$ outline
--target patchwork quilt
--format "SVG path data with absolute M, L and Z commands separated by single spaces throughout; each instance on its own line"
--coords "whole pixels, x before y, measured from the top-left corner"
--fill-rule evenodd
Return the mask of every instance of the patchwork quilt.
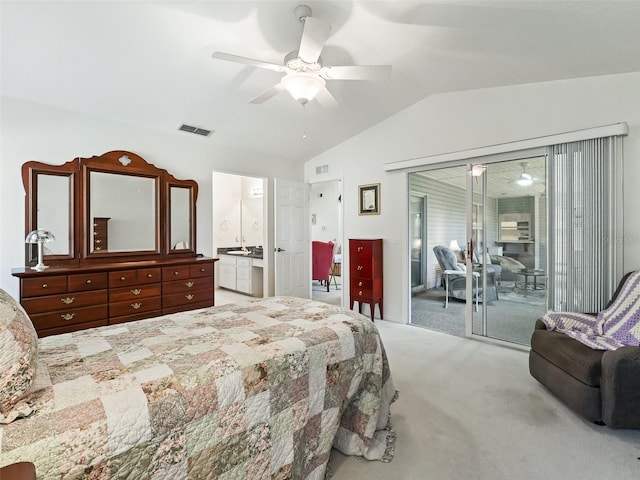
M 623 346 L 640 346 L 640 270 L 629 275 L 622 286 L 616 298 L 609 307 L 602 311 L 596 316 L 581 313 L 567 312 L 547 312 L 542 319 L 549 330 L 557 330 L 594 349 L 603 350 L 614 350 Z
M 53 336 L 40 339 L 34 389 L 27 399 L 34 413 L 0 427 L 0 466 L 19 461 L 34 461 L 39 479 L 252 479 L 323 479 L 332 446 L 349 455 L 360 455 L 369 459 L 390 460 L 392 432 L 389 423 L 389 407 L 396 394 L 382 342 L 373 323 L 359 313 L 306 299 L 273 297 Z

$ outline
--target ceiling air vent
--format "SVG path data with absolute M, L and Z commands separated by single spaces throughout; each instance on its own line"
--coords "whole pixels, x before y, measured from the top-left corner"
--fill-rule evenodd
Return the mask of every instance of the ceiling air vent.
M 324 165 L 316 166 L 316 175 L 324 174 L 328 173 L 329 168 L 328 164 L 326 164 Z
M 212 131 L 210 130 L 205 129 L 189 125 L 183 124 L 179 127 L 179 131 L 184 131 L 190 133 L 197 134 L 195 135 L 207 136 L 211 135 Z

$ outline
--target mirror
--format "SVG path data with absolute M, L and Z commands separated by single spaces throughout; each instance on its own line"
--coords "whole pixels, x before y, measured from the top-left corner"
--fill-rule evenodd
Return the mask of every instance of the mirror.
M 56 237 L 55 241 L 44 245 L 43 253 L 47 261 L 69 261 L 75 259 L 74 223 L 76 219 L 74 204 L 78 165 L 76 161 L 71 161 L 59 166 L 53 166 L 38 162 L 32 161 L 25 163 L 22 168 L 22 178 L 26 193 L 25 198 L 25 235 L 31 231 L 40 228 L 45 228 L 53 233 Z M 33 244 L 26 244 L 26 253 L 25 257 L 26 265 L 34 266 L 37 262 L 37 246 Z
M 123 151 L 111 151 L 99 156 L 87 158 L 77 158 L 62 165 L 50 165 L 34 161 L 26 162 L 22 167 L 22 178 L 25 191 L 25 235 L 38 227 L 46 228 L 54 233 L 56 240 L 46 245 L 47 264 L 54 265 L 89 262 L 159 260 L 170 255 L 174 258 L 195 255 L 196 232 L 195 217 L 198 184 L 192 180 L 179 180 L 163 169 L 159 169 L 134 153 Z M 37 255 L 34 245 L 26 244 L 26 265 L 35 265 Z
M 55 241 L 45 244 L 43 255 L 69 255 L 70 251 L 69 239 L 68 235 L 71 217 L 70 210 L 70 178 L 66 176 L 43 174 L 37 174 L 37 213 L 35 219 L 35 228 L 43 228 L 52 232 L 55 236 Z
M 263 197 L 256 197 L 252 198 L 246 198 L 241 200 L 241 223 L 242 245 L 253 247 L 263 245 Z
M 191 248 L 191 211 L 191 188 L 185 187 L 171 186 L 169 190 L 170 206 L 170 237 L 169 248 L 172 250 L 186 250 Z
M 158 249 L 156 242 L 156 233 L 157 229 L 156 220 L 156 178 L 150 177 L 91 171 L 90 175 L 89 214 L 92 239 L 90 241 L 90 252 L 110 253 L 115 252 L 154 251 Z

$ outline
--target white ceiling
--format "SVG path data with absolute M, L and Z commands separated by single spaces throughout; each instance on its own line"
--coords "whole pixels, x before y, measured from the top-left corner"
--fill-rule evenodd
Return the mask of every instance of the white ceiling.
M 543 195 L 546 191 L 546 158 L 542 156 L 502 162 L 491 163 L 486 165 L 487 183 L 487 197 L 494 198 L 532 196 Z M 456 166 L 452 167 L 438 168 L 416 174 L 418 174 L 457 187 L 462 191 L 466 190 L 467 172 L 467 166 Z M 531 175 L 533 183 L 528 186 L 521 186 L 516 183 L 523 171 Z M 473 189 L 476 194 L 482 192 L 482 176 L 473 177 L 474 182 Z
M 1 29 L 1 94 L 8 96 L 182 135 L 190 135 L 176 130 L 183 123 L 216 131 L 211 137 L 193 139 L 244 149 L 271 157 L 305 161 L 428 96 L 443 92 L 636 71 L 640 71 L 640 1 L 395 1 L 153 1 L 13 2 L 2 0 L 0 13 Z M 331 80 L 327 86 L 341 105 L 337 108 L 322 108 L 315 100 L 306 106 L 306 139 L 301 138 L 304 130 L 303 108 L 285 92 L 261 105 L 248 104 L 249 100 L 278 82 L 282 74 L 210 58 L 215 50 L 277 63 L 298 46 L 302 27 L 292 13 L 300 2 L 311 6 L 314 17 L 334 26 L 321 58 L 329 65 L 392 64 L 392 79 L 380 82 Z

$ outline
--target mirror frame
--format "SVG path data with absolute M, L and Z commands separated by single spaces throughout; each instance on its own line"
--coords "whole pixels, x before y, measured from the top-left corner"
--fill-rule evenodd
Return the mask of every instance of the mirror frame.
M 192 257 L 196 255 L 196 205 L 198 185 L 194 180 L 178 180 L 165 170 L 156 167 L 134 153 L 122 150 L 116 150 L 88 158 L 79 157 L 62 165 L 51 165 L 34 161 L 26 162 L 22 167 L 22 174 L 25 191 L 25 235 L 37 227 L 37 207 L 38 201 L 37 176 L 41 174 L 68 176 L 70 184 L 69 205 L 70 218 L 69 229 L 69 255 L 45 255 L 46 260 L 49 265 L 63 265 L 73 263 L 100 263 L 125 261 L 158 260 L 167 258 Z M 91 172 L 99 172 L 146 177 L 155 179 L 155 249 L 142 251 L 104 252 L 92 251 L 93 223 L 91 219 L 91 185 L 90 176 Z M 189 218 L 190 224 L 190 248 L 174 251 L 170 249 L 170 227 L 171 223 L 170 190 L 172 186 L 188 188 L 190 192 Z M 27 265 L 35 265 L 36 251 L 33 246 L 26 244 L 25 260 Z M 63 232 L 53 232 L 57 235 Z
M 167 255 L 174 256 L 189 254 L 195 256 L 196 254 L 195 246 L 196 234 L 196 207 L 198 191 L 198 184 L 193 180 L 179 180 L 169 174 L 167 176 L 165 195 L 166 212 L 165 223 L 165 228 L 164 232 Z M 175 187 L 189 189 L 189 232 L 191 240 L 187 249 L 172 250 L 171 227 L 172 199 L 170 190 Z
M 68 201 L 68 217 L 69 231 L 67 232 L 69 249 L 68 254 L 46 255 L 47 261 L 52 262 L 68 263 L 77 261 L 77 246 L 75 240 L 75 231 L 74 226 L 78 217 L 76 195 L 79 180 L 78 171 L 78 158 L 61 165 L 55 166 L 36 161 L 25 162 L 22 167 L 22 179 L 25 190 L 25 237 L 30 232 L 38 228 L 38 175 L 47 175 L 68 177 L 69 190 Z M 25 244 L 25 262 L 29 267 L 37 264 L 37 244 Z M 64 232 L 52 232 L 56 235 L 64 235 Z

